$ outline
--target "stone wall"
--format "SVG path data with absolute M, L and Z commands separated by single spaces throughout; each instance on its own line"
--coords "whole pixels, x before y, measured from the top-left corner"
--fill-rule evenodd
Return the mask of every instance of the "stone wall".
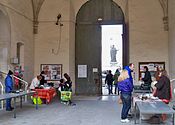
M 175 65 L 175 57 L 174 55 L 175 51 L 174 47 L 175 49 L 175 1 L 173 0 L 169 0 L 169 5 L 168 3 L 169 11 L 168 9 L 169 15 L 169 61 L 170 65 L 169 70 L 170 68 L 170 77 L 173 79 L 175 79 L 175 67 L 174 69 Z
M 74 79 L 74 56 L 74 35 L 70 35 L 74 33 L 74 25 L 75 25 L 70 15 L 70 1 L 66 0 L 60 0 L 62 1 L 54 0 L 50 0 L 44 2 L 41 8 L 38 20 L 39 20 L 38 30 L 38 34 L 35 35 L 35 67 L 34 69 L 35 75 L 40 73 L 41 70 L 40 67 L 41 64 L 62 64 L 62 76 L 65 72 L 66 73 L 70 74 L 71 78 Z M 57 14 L 61 14 L 61 16 L 60 23 L 64 25 L 63 26 L 57 25 L 55 24 L 57 19 Z M 61 31 L 61 35 L 60 37 L 60 33 Z
M 24 79 L 28 81 L 29 82 L 31 81 L 33 77 L 34 60 L 33 56 L 34 57 L 33 30 L 33 14 L 31 1 L 27 0 L 17 0 L 13 1 L 9 0 L 1 0 L 0 2 L 0 6 L 2 6 L 4 10 L 2 11 L 6 11 L 9 18 L 10 26 L 11 41 L 10 42 L 10 58 L 12 58 L 16 57 L 17 46 L 17 42 L 22 42 L 24 45 Z M 7 64 L 12 66 L 10 67 L 12 70 L 14 65 L 10 65 L 10 61 L 8 62 L 9 64 Z
M 136 75 L 136 80 L 138 80 L 138 63 L 141 62 L 165 62 L 165 66 L 167 70 L 169 70 L 168 51 L 168 32 L 164 30 L 163 19 L 162 21 L 163 15 L 163 11 L 159 2 L 157 1 L 147 0 L 143 0 L 138 2 L 137 0 L 133 0 L 129 1 L 129 28 L 130 40 L 129 38 L 130 46 L 130 62 L 132 62 L 136 65 L 135 69 Z

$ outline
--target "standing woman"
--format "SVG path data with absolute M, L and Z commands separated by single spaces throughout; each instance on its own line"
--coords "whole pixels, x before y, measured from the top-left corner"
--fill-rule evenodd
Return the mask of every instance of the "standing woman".
M 115 91 L 114 93 L 119 95 L 118 84 L 118 78 L 120 74 L 120 73 L 119 69 L 117 69 L 114 75 L 114 79 Z M 117 93 L 117 91 L 118 91 L 118 92 Z
M 118 88 L 121 93 L 120 97 L 122 101 L 123 105 L 121 115 L 121 121 L 122 123 L 126 123 L 130 121 L 127 118 L 128 113 L 131 107 L 131 98 L 133 89 L 133 85 L 129 79 L 128 71 L 127 70 L 123 70 L 120 75 L 118 79 Z

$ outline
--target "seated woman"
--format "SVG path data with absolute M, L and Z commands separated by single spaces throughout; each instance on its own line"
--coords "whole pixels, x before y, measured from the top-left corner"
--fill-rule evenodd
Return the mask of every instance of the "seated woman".
M 71 91 L 72 93 L 72 82 L 70 76 L 66 73 L 64 73 L 64 76 L 66 80 L 65 83 L 65 90 L 67 91 Z
M 160 71 L 159 72 L 159 79 L 157 83 L 155 84 L 155 88 L 153 94 L 155 96 L 162 100 L 163 102 L 167 104 L 169 103 L 172 96 L 171 93 L 171 89 L 170 80 L 167 74 L 167 71 L 166 70 L 162 70 Z

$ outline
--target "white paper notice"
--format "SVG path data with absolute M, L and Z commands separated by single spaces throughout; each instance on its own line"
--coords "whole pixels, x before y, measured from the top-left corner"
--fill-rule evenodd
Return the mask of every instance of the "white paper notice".
M 87 65 L 78 65 L 78 78 L 87 78 Z
M 93 68 L 93 72 L 98 72 L 98 68 Z

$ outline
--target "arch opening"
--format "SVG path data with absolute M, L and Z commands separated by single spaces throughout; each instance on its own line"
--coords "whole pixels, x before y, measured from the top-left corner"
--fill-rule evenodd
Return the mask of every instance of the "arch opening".
M 101 65 L 102 63 L 101 59 L 102 55 L 102 25 L 122 25 L 122 50 L 123 56 L 122 65 L 126 65 L 128 62 L 128 50 L 129 48 L 127 40 L 126 28 L 126 24 L 125 24 L 123 11 L 121 9 L 117 4 L 110 0 L 91 0 L 87 2 L 80 8 L 80 9 L 77 15 L 76 20 L 76 28 L 75 57 L 75 70 L 76 74 L 75 79 L 75 93 L 78 95 L 102 95 L 102 69 Z M 78 74 L 80 74 L 83 73 L 85 77 L 82 77 Z M 80 67 L 84 67 L 83 66 L 85 67 L 81 69 Z

